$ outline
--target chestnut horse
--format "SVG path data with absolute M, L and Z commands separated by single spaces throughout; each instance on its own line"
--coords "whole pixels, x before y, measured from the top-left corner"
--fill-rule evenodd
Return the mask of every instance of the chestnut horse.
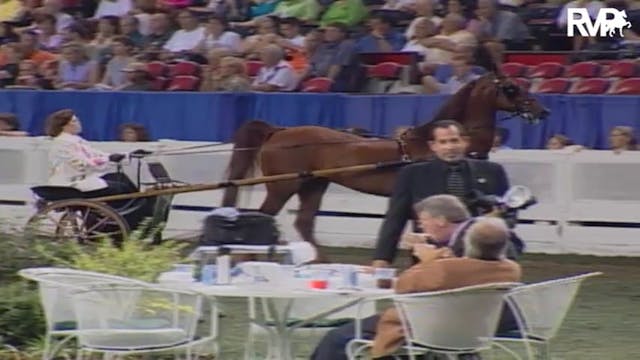
M 228 180 L 243 179 L 249 175 L 258 162 L 264 176 L 288 173 L 293 173 L 366 164 L 404 160 L 425 160 L 430 154 L 427 142 L 431 134 L 429 123 L 408 129 L 397 139 L 386 139 L 366 138 L 345 132 L 317 126 L 301 126 L 286 128 L 278 128 L 261 121 L 250 121 L 242 126 L 234 135 L 234 149 L 228 169 Z M 458 92 L 449 98 L 433 120 L 447 119 L 456 120 L 465 126 L 470 142 L 469 153 L 488 154 L 493 144 L 496 112 L 501 110 L 510 112 L 532 122 L 545 117 L 550 113 L 526 92 L 503 77 L 489 73 L 466 85 Z M 309 178 L 265 184 L 268 193 L 259 211 L 275 216 L 293 195 L 298 194 L 300 205 L 294 225 L 303 239 L 315 245 L 314 231 L 315 217 L 329 183 L 333 182 L 363 193 L 384 196 L 390 196 L 399 167 L 392 167 L 376 170 L 332 175 L 325 178 Z M 237 199 L 237 187 L 225 188 L 222 206 L 235 206 Z

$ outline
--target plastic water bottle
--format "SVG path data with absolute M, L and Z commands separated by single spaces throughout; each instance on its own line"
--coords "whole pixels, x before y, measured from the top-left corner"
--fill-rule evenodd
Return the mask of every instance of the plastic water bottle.
M 201 280 L 203 284 L 208 285 L 213 285 L 214 281 L 214 277 L 215 267 L 214 265 L 205 265 L 202 267 L 201 276 Z
M 228 255 L 222 255 L 217 257 L 216 266 L 217 264 L 217 284 L 229 284 L 231 281 L 231 257 Z
M 358 283 L 357 278 L 357 272 L 354 266 L 344 266 L 342 269 L 342 277 L 343 287 L 349 288 L 353 288 L 357 287 Z

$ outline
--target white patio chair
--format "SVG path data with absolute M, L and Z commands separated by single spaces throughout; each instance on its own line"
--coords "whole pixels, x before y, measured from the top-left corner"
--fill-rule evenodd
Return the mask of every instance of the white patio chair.
M 549 341 L 556 336 L 564 320 L 574 301 L 582 282 L 591 277 L 601 275 L 601 272 L 594 272 L 571 277 L 558 279 L 522 286 L 511 291 L 507 296 L 507 303 L 513 314 L 518 325 L 518 331 L 508 334 L 501 334 L 494 339 L 496 346 L 511 354 L 514 358 L 523 359 L 520 355 L 502 343 L 517 343 L 524 346 L 526 353 L 526 358 L 532 360 L 536 359 L 534 348 L 538 348 L 545 359 L 551 359 Z
M 75 336 L 77 328 L 76 318 L 73 310 L 71 293 L 75 290 L 84 289 L 94 285 L 105 284 L 123 284 L 149 286 L 146 282 L 133 279 L 94 272 L 63 268 L 42 267 L 19 270 L 18 274 L 24 278 L 37 282 L 39 287 L 40 300 L 42 305 L 46 321 L 45 347 L 43 351 L 43 360 L 52 359 L 61 347 Z M 51 345 L 56 338 L 62 338 L 55 347 Z
M 411 359 L 416 359 L 416 356 L 427 353 L 443 354 L 452 359 L 461 354 L 471 354 L 490 349 L 507 292 L 520 284 L 516 283 L 494 283 L 443 291 L 396 295 L 391 297 L 400 318 L 405 336 L 405 344 L 393 356 L 406 355 Z M 357 359 L 364 355 L 366 350 L 373 344 L 372 340 L 363 339 L 360 327 L 356 326 L 356 338 L 347 343 L 346 350 L 349 359 Z
M 102 353 L 106 355 L 124 355 L 150 353 L 172 353 L 176 355 L 178 350 L 184 351 L 187 359 L 192 359 L 196 349 L 214 339 L 210 337 L 196 338 L 196 329 L 202 306 L 202 296 L 194 292 L 188 291 L 140 286 L 114 285 L 104 285 L 74 292 L 72 298 L 78 323 L 77 336 L 79 344 L 78 359 L 82 359 L 86 353 Z M 124 311 L 114 311 L 114 309 L 127 309 Z

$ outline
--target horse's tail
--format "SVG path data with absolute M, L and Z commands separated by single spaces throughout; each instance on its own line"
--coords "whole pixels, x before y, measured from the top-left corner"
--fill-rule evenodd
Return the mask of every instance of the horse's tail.
M 256 167 L 258 158 L 257 156 L 262 146 L 273 132 L 279 130 L 266 122 L 254 120 L 246 123 L 241 126 L 235 134 L 233 139 L 234 145 L 233 151 L 230 162 L 227 169 L 227 180 L 233 180 L 243 179 L 252 174 Z M 227 207 L 235 207 L 237 202 L 238 187 L 234 186 L 230 186 L 225 188 L 222 206 Z

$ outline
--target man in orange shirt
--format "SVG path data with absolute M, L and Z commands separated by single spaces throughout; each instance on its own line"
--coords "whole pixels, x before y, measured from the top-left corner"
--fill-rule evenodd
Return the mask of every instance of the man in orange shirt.
M 37 64 L 39 68 L 45 63 L 52 60 L 57 60 L 57 55 L 38 49 L 38 35 L 32 31 L 26 31 L 20 34 L 20 42 L 19 42 L 22 60 L 30 60 Z M 0 65 L 4 65 L 7 60 L 5 53 L 0 53 Z

